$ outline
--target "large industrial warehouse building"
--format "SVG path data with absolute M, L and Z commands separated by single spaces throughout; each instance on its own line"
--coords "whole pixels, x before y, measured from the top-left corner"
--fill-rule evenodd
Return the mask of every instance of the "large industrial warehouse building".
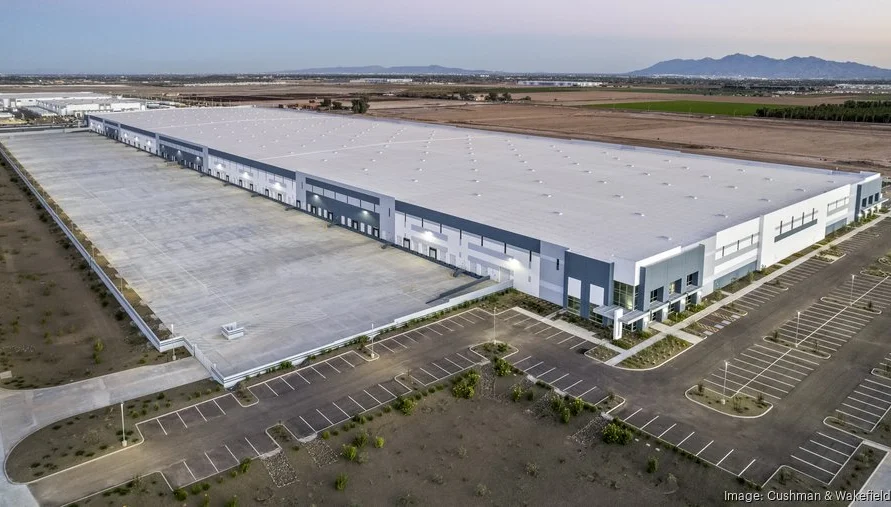
M 439 262 L 499 281 L 511 280 L 515 289 L 567 307 L 571 311 L 614 329 L 616 338 L 626 329 L 640 329 L 752 271 L 764 268 L 824 238 L 827 234 L 873 211 L 883 202 L 880 176 L 778 165 L 582 141 L 561 140 L 396 121 L 261 108 L 194 108 L 86 116 L 91 130 L 227 182 Z

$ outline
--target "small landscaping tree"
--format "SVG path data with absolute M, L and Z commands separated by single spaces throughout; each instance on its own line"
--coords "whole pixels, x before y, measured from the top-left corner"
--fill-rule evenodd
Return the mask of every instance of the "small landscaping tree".
M 605 443 L 614 443 L 622 445 L 628 444 L 632 438 L 631 432 L 627 429 L 620 426 L 616 422 L 612 422 L 607 424 L 602 431 L 602 438 Z
M 654 456 L 652 456 L 648 458 L 647 463 L 647 472 L 653 474 L 651 473 L 655 473 L 658 469 L 658 459 Z

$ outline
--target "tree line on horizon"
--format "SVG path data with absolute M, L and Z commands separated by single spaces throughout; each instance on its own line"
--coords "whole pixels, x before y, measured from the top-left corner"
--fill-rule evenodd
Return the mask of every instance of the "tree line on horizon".
M 812 106 L 766 107 L 758 108 L 755 112 L 755 117 L 833 121 L 879 123 L 891 123 L 891 101 L 866 101 L 848 100 L 841 104 L 823 104 Z

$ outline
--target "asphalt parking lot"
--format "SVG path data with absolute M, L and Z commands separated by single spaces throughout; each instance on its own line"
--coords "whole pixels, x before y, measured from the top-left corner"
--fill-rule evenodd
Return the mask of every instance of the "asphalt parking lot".
M 861 440 L 847 433 L 829 427 L 825 427 L 815 432 L 792 453 L 790 467 L 826 485 L 830 484 L 861 444 Z

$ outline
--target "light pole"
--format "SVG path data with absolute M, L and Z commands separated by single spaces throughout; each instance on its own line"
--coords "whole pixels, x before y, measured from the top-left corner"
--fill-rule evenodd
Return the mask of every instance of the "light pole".
M 374 336 L 373 332 L 374 328 L 374 323 L 372 323 L 371 326 L 371 333 L 369 337 L 369 346 L 371 358 L 373 359 L 375 358 L 375 354 L 373 350 L 373 344 Z
M 496 330 L 497 316 L 496 318 L 497 311 L 497 307 L 493 305 L 493 345 L 497 346 L 497 339 Z
M 125 431 L 124 412 L 124 404 L 122 401 L 120 404 L 121 415 L 122 427 L 122 447 L 126 447 L 127 445 L 126 435 Z
M 726 402 L 726 388 L 727 370 L 729 366 L 729 362 L 725 360 L 724 363 L 725 367 L 724 376 L 724 381 L 722 391 L 722 396 L 721 403 L 723 406 Z
M 799 335 L 800 325 L 800 318 L 801 312 L 797 310 L 797 321 L 796 328 L 795 343 L 795 347 L 797 348 L 799 343 L 798 339 Z
M 851 291 L 850 302 L 850 306 L 853 306 L 854 298 L 853 299 L 854 289 L 854 282 L 855 276 L 853 273 L 851 276 Z

